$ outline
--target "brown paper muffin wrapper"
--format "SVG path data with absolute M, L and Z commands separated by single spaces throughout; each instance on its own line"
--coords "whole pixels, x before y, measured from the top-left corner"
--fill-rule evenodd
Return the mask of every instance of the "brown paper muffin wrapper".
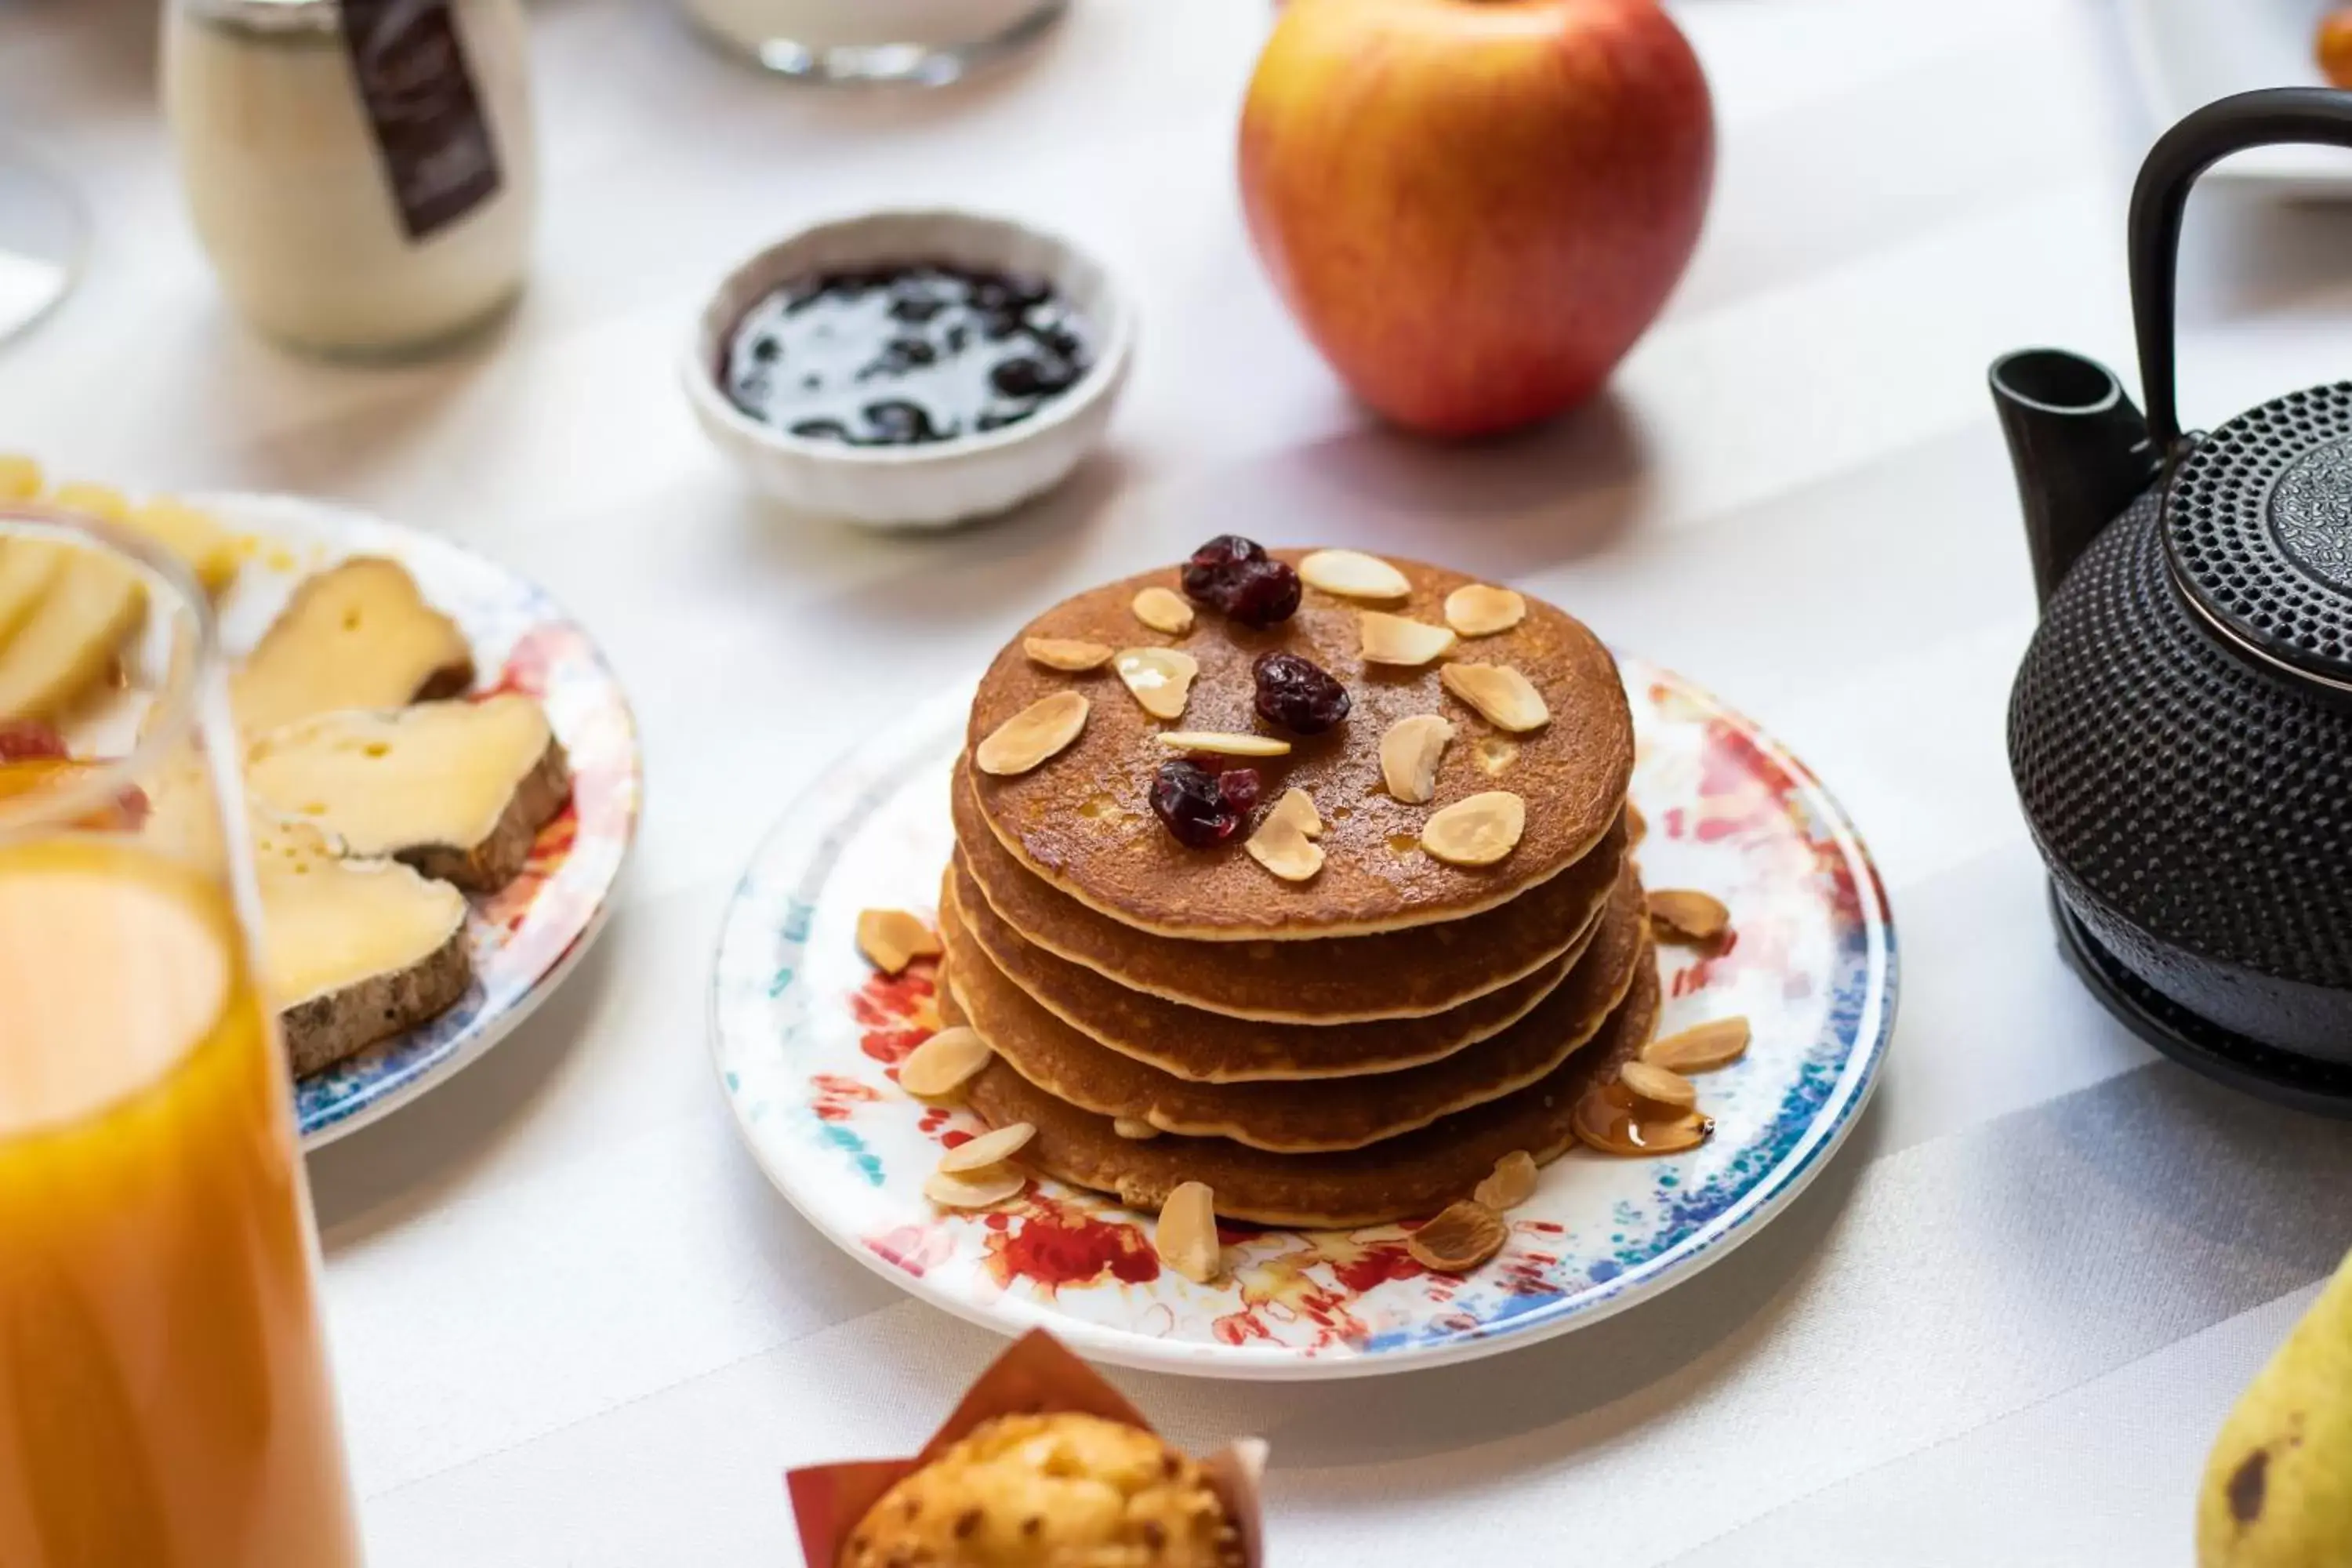
M 1127 1400 L 1044 1329 L 1031 1331 L 1007 1349 L 974 1384 L 952 1414 L 918 1454 L 908 1458 L 843 1462 L 787 1471 L 785 1479 L 807 1568 L 835 1568 L 846 1536 L 892 1486 L 991 1419 L 1005 1415 L 1069 1413 L 1088 1415 L 1152 1432 L 1150 1425 Z M 1262 1439 L 1246 1437 L 1200 1461 L 1242 1536 L 1244 1568 L 1264 1568 L 1259 1484 L 1267 1447 Z

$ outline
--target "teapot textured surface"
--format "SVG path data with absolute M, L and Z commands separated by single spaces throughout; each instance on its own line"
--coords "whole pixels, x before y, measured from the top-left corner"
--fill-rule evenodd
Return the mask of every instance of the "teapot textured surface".
M 2116 971 L 2195 1018 L 2196 1031 L 2150 1022 L 2161 1008 L 2130 1008 L 2134 1026 L 2168 1049 L 2197 1035 L 2200 1067 L 2215 1071 L 2214 1038 L 2234 1037 L 2242 1048 L 2231 1078 L 2313 1098 L 2314 1070 L 2342 1083 L 2337 1108 L 2352 1114 L 2352 384 L 2290 393 L 2199 437 L 2179 432 L 2173 388 L 2175 267 L 2189 189 L 2210 164 L 2245 147 L 2293 141 L 2352 146 L 2352 94 L 2283 88 L 2224 100 L 2196 111 L 2158 141 L 2131 203 L 2130 258 L 2146 420 L 2104 368 L 2057 351 L 2032 349 L 1995 363 L 1991 384 L 2016 467 L 2043 616 L 2011 693 L 2008 741 L 2021 805 L 2052 875 L 2069 942 L 2089 942 L 2102 998 L 2121 1008 Z

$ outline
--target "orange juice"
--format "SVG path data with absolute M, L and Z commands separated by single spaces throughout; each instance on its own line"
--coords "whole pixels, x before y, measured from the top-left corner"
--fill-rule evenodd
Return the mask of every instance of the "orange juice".
M 7 1568 L 341 1568 L 360 1562 L 319 1320 L 307 1198 L 271 1016 L 256 993 L 234 909 L 217 886 L 121 837 L 90 835 L 0 844 L 0 1564 Z

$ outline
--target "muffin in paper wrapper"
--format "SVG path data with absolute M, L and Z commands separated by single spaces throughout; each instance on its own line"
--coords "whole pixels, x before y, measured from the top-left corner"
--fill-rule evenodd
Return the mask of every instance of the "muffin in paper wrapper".
M 992 1418 L 1013 1414 L 1081 1413 L 1153 1433 L 1150 1424 L 1127 1400 L 1045 1330 L 1033 1330 L 1010 1347 L 982 1375 L 919 1454 L 901 1459 L 855 1461 L 797 1468 L 785 1475 L 807 1568 L 835 1568 L 849 1534 L 889 1489 Z M 1267 1447 L 1262 1440 L 1246 1437 L 1198 1460 L 1240 1534 L 1244 1568 L 1264 1568 L 1259 1482 Z

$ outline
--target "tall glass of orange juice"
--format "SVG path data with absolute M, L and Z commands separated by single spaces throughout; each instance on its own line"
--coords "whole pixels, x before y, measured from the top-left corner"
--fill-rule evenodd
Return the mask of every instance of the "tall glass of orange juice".
M 343 1568 L 361 1560 L 320 1328 L 316 1245 L 273 1012 L 257 990 L 245 822 L 209 606 L 192 580 L 135 533 L 35 510 L 0 509 L 0 1563 L 8 1568 Z

